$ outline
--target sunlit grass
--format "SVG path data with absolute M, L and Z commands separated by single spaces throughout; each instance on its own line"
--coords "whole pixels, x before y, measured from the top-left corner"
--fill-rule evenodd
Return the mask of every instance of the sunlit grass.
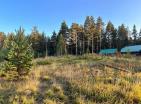
M 140 68 L 140 62 L 135 59 L 118 58 L 114 57 L 108 57 L 93 55 L 86 55 L 77 57 L 73 56 L 57 57 L 49 57 L 45 59 L 37 59 L 33 62 L 41 61 L 44 63 L 45 60 L 51 61 L 52 64 L 46 64 L 42 65 L 36 64 L 31 71 L 28 76 L 21 80 L 7 80 L 8 76 L 0 80 L 0 104 L 29 104 L 67 104 L 137 104 L 141 103 L 141 71 L 136 71 L 133 69 Z M 131 71 L 131 73 L 124 72 L 116 69 L 102 66 L 99 66 L 99 62 L 105 63 L 107 64 L 118 65 L 118 66 Z

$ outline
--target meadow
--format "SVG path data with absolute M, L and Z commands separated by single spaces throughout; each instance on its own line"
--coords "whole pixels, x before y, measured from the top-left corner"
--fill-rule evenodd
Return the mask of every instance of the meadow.
M 0 104 L 141 104 L 141 62 L 140 57 L 135 57 L 126 55 L 121 57 L 117 57 L 103 56 L 93 54 L 86 54 L 82 56 L 67 56 L 53 57 L 41 58 L 33 60 L 34 65 L 32 69 L 28 75 L 23 77 L 24 78 L 17 79 L 17 73 L 9 72 L 5 73 L 1 71 L 0 74 Z

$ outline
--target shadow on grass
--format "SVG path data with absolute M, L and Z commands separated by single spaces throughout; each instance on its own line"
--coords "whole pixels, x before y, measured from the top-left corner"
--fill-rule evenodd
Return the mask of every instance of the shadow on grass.
M 76 102 L 78 95 L 79 97 L 79 93 L 73 88 L 71 83 L 65 78 L 60 76 L 53 76 L 57 82 L 58 83 L 62 85 L 64 93 L 64 95 L 68 98 L 65 102 L 65 104 L 76 104 L 77 100 Z
M 10 86 L 12 87 L 10 87 L 4 84 L 11 83 L 8 81 L 2 80 L 4 81 L 0 82 L 1 83 L 1 87 L 2 87 L 0 90 L 0 104 L 12 104 L 10 103 L 14 100 L 11 98 L 15 98 L 14 97 L 17 93 L 16 88 L 12 85 Z M 9 88 L 6 88 L 7 87 Z

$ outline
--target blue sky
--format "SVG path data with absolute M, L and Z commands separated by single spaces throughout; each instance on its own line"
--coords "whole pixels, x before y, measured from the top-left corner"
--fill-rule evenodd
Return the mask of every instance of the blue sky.
M 30 32 L 33 26 L 37 26 L 38 27 L 40 31 L 44 31 L 49 36 L 52 32 L 54 30 L 58 31 L 61 23 L 64 19 L 70 27 L 72 22 L 76 22 L 80 24 L 83 24 L 87 15 L 93 15 L 95 19 L 99 16 L 101 16 L 102 17 L 104 22 L 107 23 L 110 19 L 116 27 L 121 24 L 124 23 L 127 27 L 127 24 L 131 30 L 133 28 L 131 27 L 135 24 L 137 25 L 138 31 L 141 27 L 141 0 L 0 0 L 0 5 L 1 3 L 0 10 L 0 31 L 7 32 L 5 33 L 13 31 L 21 26 L 24 27 L 27 33 L 31 33 Z

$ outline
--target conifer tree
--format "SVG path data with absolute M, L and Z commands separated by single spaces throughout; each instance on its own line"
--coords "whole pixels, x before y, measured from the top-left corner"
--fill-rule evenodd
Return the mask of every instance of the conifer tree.
M 138 36 L 138 44 L 141 44 L 141 28 Z
M 90 39 L 92 42 L 91 41 L 92 44 L 91 45 L 92 49 L 91 50 L 93 54 L 94 44 L 94 42 L 95 32 L 96 34 L 95 29 L 95 25 L 93 16 L 87 16 L 84 24 L 84 29 L 87 40 L 88 45 L 87 46 L 87 50 L 89 53 L 90 45 Z
M 134 40 L 134 44 L 138 43 L 137 42 L 137 34 L 136 25 L 134 25 L 133 28 L 133 32 L 132 33 Z
M 128 45 L 128 34 L 127 27 L 126 29 L 123 23 L 120 27 L 119 25 L 118 31 L 118 35 L 117 33 L 118 37 L 118 50 L 119 50 L 123 47 L 127 45 Z
M 65 47 L 66 47 L 65 44 L 66 46 L 64 38 L 62 35 L 63 34 L 61 34 L 57 36 L 57 44 L 56 49 L 57 55 L 63 56 L 62 55 L 66 54 Z
M 107 39 L 108 48 L 112 48 L 112 34 L 114 31 L 114 26 L 111 21 L 109 21 L 106 27 L 106 33 L 107 37 L 106 35 Z
M 56 46 L 57 42 L 56 44 L 57 39 L 57 35 L 55 31 L 54 31 L 52 36 L 51 37 L 51 45 L 50 43 L 52 51 L 52 55 L 55 55 L 56 53 Z
M 67 55 L 68 51 L 68 44 L 66 44 L 70 41 L 68 40 L 69 38 L 69 29 L 65 21 L 64 20 L 61 24 L 60 30 L 59 31 L 59 35 L 62 35 L 65 43 L 65 52 Z
M 16 30 L 16 35 L 13 35 L 13 37 L 11 41 L 8 37 L 5 41 L 5 49 L 7 49 L 7 53 L 6 57 L 7 61 L 6 65 L 8 66 L 8 70 L 13 70 L 17 71 L 19 76 L 24 75 L 22 74 L 27 74 L 32 66 L 32 57 L 33 57 L 31 44 L 30 44 L 28 39 L 26 38 L 24 34 L 24 31 L 21 27 L 17 32 Z
M 101 48 L 101 44 L 102 36 L 103 24 L 105 23 L 102 22 L 102 18 L 100 17 L 97 18 L 96 27 L 96 32 L 97 42 L 96 43 L 98 48 L 99 45 L 99 51 Z
M 113 48 L 117 48 L 117 40 L 118 36 L 117 33 L 117 29 L 114 29 L 111 35 L 112 35 L 111 38 L 111 45 L 112 43 L 111 47 Z
M 30 35 L 30 40 L 32 44 L 32 47 L 34 51 L 34 56 L 35 58 L 40 56 L 41 50 L 42 34 L 37 30 L 39 29 L 35 26 L 34 26 Z
M 79 36 L 80 38 L 80 34 L 81 34 L 83 29 L 81 29 L 83 28 L 76 23 L 73 23 L 70 29 L 71 38 L 72 40 L 72 44 L 75 45 L 75 53 L 77 56 L 78 52 L 78 41 L 80 41 Z

